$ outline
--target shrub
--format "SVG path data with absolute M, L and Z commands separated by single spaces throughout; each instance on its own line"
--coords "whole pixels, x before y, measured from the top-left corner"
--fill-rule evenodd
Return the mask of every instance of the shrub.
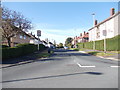
M 36 51 L 37 51 L 37 47 L 38 49 L 37 45 L 31 44 L 19 44 L 15 47 L 12 47 L 8 48 L 10 47 L 6 48 L 2 48 L 2 58 L 4 59 L 13 58 L 25 55 L 32 53 Z M 41 50 L 45 49 L 45 46 L 41 44 L 39 45 L 40 49 L 39 50 Z
M 91 49 L 93 49 L 93 42 L 85 42 L 84 44 L 84 48 Z
M 0 47 L 4 48 L 8 48 L 10 46 L 4 45 L 0 45 Z

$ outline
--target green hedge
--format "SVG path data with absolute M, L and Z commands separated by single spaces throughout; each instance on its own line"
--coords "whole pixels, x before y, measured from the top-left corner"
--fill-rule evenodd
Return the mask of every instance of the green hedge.
M 84 44 L 84 48 L 90 49 L 93 48 L 92 44 L 93 46 L 93 42 L 87 42 L 85 43 Z
M 100 41 L 95 41 L 95 49 L 98 50 L 99 50 L 103 51 L 104 49 L 104 40 L 98 40 Z
M 37 45 L 31 44 L 20 44 L 15 47 L 7 48 L 2 48 L 2 59 L 14 58 L 17 57 L 26 55 L 34 52 L 37 51 L 38 48 Z M 40 50 L 46 49 L 45 48 L 45 46 L 41 44 L 38 46 L 40 46 Z
M 120 49 L 120 35 L 119 35 L 117 36 L 116 36 L 112 38 L 106 39 L 106 47 L 107 51 L 119 51 Z M 79 49 L 81 48 L 92 49 L 93 49 L 93 42 L 87 42 L 83 43 L 79 43 L 77 44 Z M 104 40 L 98 40 L 100 41 L 95 41 L 95 49 L 98 50 L 102 50 L 103 52 L 104 48 Z
M 4 45 L 0 45 L 0 48 L 8 48 L 10 46 Z

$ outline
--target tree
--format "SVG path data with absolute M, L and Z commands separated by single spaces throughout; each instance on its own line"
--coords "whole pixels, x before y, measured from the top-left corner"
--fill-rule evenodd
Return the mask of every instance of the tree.
M 72 46 L 72 42 L 74 40 L 70 37 L 68 37 L 65 42 L 65 46 L 71 47 Z
M 63 43 L 59 43 L 59 48 L 63 48 Z
M 24 32 L 32 28 L 32 26 L 31 21 L 30 21 L 26 18 L 20 13 L 12 10 L 7 9 L 9 8 L 2 7 L 2 38 L 5 38 L 8 42 L 8 46 L 11 47 L 11 38 L 15 36 L 17 33 L 21 32 L 25 31 Z

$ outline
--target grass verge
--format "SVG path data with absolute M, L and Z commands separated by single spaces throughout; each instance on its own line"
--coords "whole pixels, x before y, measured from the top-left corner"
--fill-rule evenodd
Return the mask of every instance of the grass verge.
M 55 52 L 53 51 L 52 50 L 49 54 L 48 51 L 49 50 L 45 50 L 41 52 L 42 53 L 36 54 L 37 59 L 38 58 L 44 58 L 48 57 Z
M 111 56 L 115 54 L 110 53 L 98 52 L 94 51 L 90 52 L 86 52 L 89 54 L 97 56 Z

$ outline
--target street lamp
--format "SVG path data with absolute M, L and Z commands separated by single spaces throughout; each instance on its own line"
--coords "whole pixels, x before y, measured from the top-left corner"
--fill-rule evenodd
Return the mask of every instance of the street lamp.
M 75 43 L 74 41 L 75 46 L 73 47 L 77 48 L 77 33 L 76 35 L 77 29 L 75 27 L 74 31 L 75 39 Z
M 95 35 L 94 33 L 93 39 L 94 37 L 93 44 L 93 50 L 95 50 Z M 95 17 L 95 13 L 92 14 L 93 18 L 93 28 L 94 26 Z M 94 28 L 92 29 L 96 30 Z M 95 31 L 93 32 L 95 33 Z

